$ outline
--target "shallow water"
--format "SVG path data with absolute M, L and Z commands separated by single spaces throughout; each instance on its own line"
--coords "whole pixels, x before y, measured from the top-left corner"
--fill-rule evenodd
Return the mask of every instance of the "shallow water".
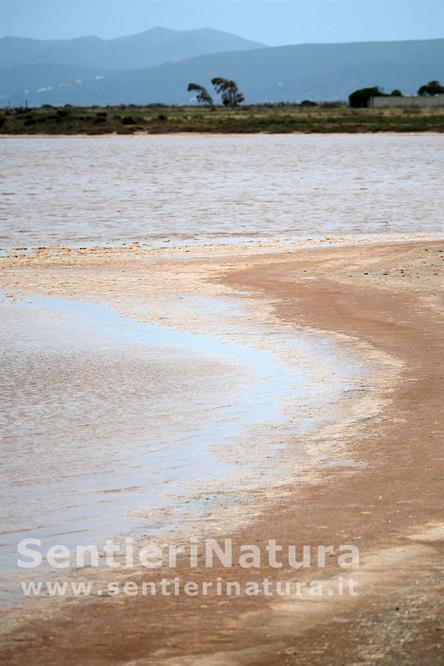
M 46 547 L 54 543 L 69 545 L 101 543 L 106 537 L 131 533 L 149 535 L 176 528 L 183 520 L 198 519 L 200 510 L 216 509 L 219 502 L 237 504 L 245 490 L 274 480 L 286 462 L 282 433 L 293 436 L 317 425 L 362 369 L 339 358 L 329 340 L 311 340 L 295 333 L 268 329 L 275 352 L 257 344 L 263 332 L 243 322 L 241 306 L 233 300 L 186 298 L 185 307 L 203 311 L 214 321 L 224 314 L 232 323 L 231 340 L 211 333 L 191 333 L 129 319 L 102 305 L 35 296 L 12 303 L 5 298 L 0 304 L 2 328 L 2 446 L 0 456 L 3 479 L 1 494 L 2 514 L 0 521 L 0 570 L 13 567 L 18 541 L 25 536 L 42 539 Z M 337 372 L 336 381 L 327 386 L 318 368 L 324 366 L 327 373 Z M 291 451 L 293 463 L 304 455 L 302 449 Z M 314 354 L 317 360 L 315 369 L 309 362 Z M 235 338 L 242 331 L 247 342 Z M 288 362 L 291 352 L 297 363 Z
M 2 435 L 1 465 L 3 473 L 0 564 L 12 563 L 18 540 L 26 535 L 44 539 L 45 543 L 99 543 L 103 538 L 142 527 L 150 533 L 169 524 L 164 514 L 160 524 L 155 520 L 135 518 L 130 511 L 174 508 L 202 487 L 236 478 L 234 466 L 211 453 L 210 448 L 230 441 L 253 423 L 279 420 L 282 400 L 304 381 L 304 373 L 286 365 L 269 352 L 204 334 L 193 334 L 123 318 L 106 306 L 38 297 L 33 297 L 30 302 L 1 303 L 3 351 L 2 358 Z M 248 475 L 242 470 L 243 484 Z
M 0 138 L 2 160 L 0 189 L 2 226 L 0 248 L 54 244 L 75 245 L 98 245 L 136 241 L 153 245 L 169 241 L 227 242 L 236 239 L 276 238 L 283 239 L 318 237 L 327 234 L 433 232 L 442 229 L 441 164 L 444 137 L 428 135 L 290 135 L 215 136 L 186 136 L 33 138 Z

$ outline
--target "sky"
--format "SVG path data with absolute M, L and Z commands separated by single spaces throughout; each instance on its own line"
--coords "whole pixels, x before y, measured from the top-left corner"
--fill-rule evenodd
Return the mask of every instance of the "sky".
M 273 46 L 286 44 L 386 40 L 421 39 L 442 37 L 444 33 L 444 0 L 202 0 L 163 0 L 0 0 L 0 37 L 5 35 L 45 39 L 70 38 L 88 35 L 109 38 L 137 33 L 158 25 L 183 30 L 208 27 L 235 33 L 244 37 Z

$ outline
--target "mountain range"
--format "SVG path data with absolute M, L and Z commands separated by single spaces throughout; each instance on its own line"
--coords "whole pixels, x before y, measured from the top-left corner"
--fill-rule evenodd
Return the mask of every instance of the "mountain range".
M 68 103 L 80 105 L 134 103 L 188 104 L 193 100 L 186 89 L 189 82 L 194 81 L 209 87 L 212 76 L 220 76 L 236 80 L 248 103 L 300 101 L 304 99 L 321 100 L 344 100 L 355 88 L 378 85 L 387 90 L 399 88 L 406 94 L 414 93 L 421 84 L 432 79 L 444 79 L 444 39 L 392 42 L 372 42 L 337 44 L 315 44 L 268 47 L 228 33 L 212 30 L 177 31 L 164 28 L 154 28 L 136 35 L 108 40 L 91 37 L 68 40 L 35 40 L 7 37 L 0 39 L 0 105 L 26 103 L 34 107 L 46 103 L 57 105 Z
M 41 40 L 7 37 L 0 39 L 0 66 L 12 66 L 34 64 L 68 65 L 86 68 L 90 67 L 112 70 L 127 70 L 147 68 L 169 62 L 174 62 L 205 54 L 229 51 L 238 51 L 264 47 L 261 43 L 250 41 L 232 34 L 210 29 L 201 29 L 182 31 L 158 27 L 134 35 L 106 40 L 91 36 L 67 40 Z

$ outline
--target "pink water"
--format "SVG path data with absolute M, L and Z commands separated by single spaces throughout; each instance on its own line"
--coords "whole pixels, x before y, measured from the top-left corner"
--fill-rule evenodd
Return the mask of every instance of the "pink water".
M 0 242 L 2 248 L 56 244 L 91 245 L 137 241 L 150 245 L 165 241 L 224 242 L 236 239 L 317 237 L 328 234 L 434 232 L 442 228 L 441 164 L 444 145 L 444 137 L 431 135 L 218 135 L 178 135 L 174 136 L 29 138 L 5 138 L 0 140 L 2 160 L 0 213 L 3 221 Z

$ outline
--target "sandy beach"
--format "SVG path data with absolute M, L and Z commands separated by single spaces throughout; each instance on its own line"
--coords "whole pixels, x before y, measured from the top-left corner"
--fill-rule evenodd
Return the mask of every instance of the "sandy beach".
M 334 544 L 324 568 L 298 569 L 298 581 L 322 580 L 326 587 L 322 597 L 296 598 L 281 595 L 221 597 L 214 593 L 192 597 L 94 595 L 87 598 L 27 599 L 23 604 L 1 611 L 4 617 L 0 653 L 5 664 L 70 664 L 308 664 L 439 664 L 443 648 L 443 560 L 444 534 L 442 522 L 444 463 L 442 448 L 442 284 L 444 252 L 443 240 L 405 235 L 387 239 L 359 240 L 353 237 L 309 243 L 239 243 L 236 247 L 220 246 L 144 249 L 136 243 L 123 249 L 45 247 L 31 253 L 18 250 L 2 259 L 2 286 L 6 303 L 18 303 L 38 296 L 101 304 L 143 324 L 168 326 L 198 335 L 219 328 L 220 337 L 238 342 L 254 326 L 256 347 L 277 352 L 289 336 L 310 335 L 310 344 L 333 345 L 334 354 L 352 359 L 361 369 L 359 378 L 338 378 L 320 353 L 305 364 L 321 387 L 345 383 L 344 391 L 324 394 L 330 408 L 319 416 L 310 402 L 296 425 L 290 419 L 272 427 L 282 447 L 273 463 L 279 473 L 268 475 L 265 445 L 271 431 L 252 434 L 253 449 L 240 445 L 230 452 L 233 464 L 251 456 L 263 474 L 243 505 L 220 502 L 201 511 L 182 531 L 182 540 L 188 533 L 232 539 L 236 550 L 239 544 L 261 544 L 276 537 L 281 544 Z M 261 564 L 260 568 L 214 566 L 210 578 L 224 580 L 295 579 L 294 570 Z M 333 590 L 338 573 L 337 544 L 356 544 L 359 549 L 359 567 L 344 574 L 345 580 L 353 576 L 358 594 L 339 597 Z M 209 576 L 204 567 L 191 567 L 187 559 L 179 560 L 175 576 L 198 583 Z M 119 574 L 119 580 L 160 580 L 168 571 L 137 568 Z M 222 303 L 218 317 L 204 318 L 208 303 Z M 235 320 L 226 306 L 234 300 L 246 308 Z M 104 585 L 111 572 L 88 571 L 88 576 Z M 299 430 L 304 418 L 319 419 L 305 433 Z M 296 464 L 294 454 L 303 441 L 303 457 Z M 294 362 L 288 349 L 286 363 Z

